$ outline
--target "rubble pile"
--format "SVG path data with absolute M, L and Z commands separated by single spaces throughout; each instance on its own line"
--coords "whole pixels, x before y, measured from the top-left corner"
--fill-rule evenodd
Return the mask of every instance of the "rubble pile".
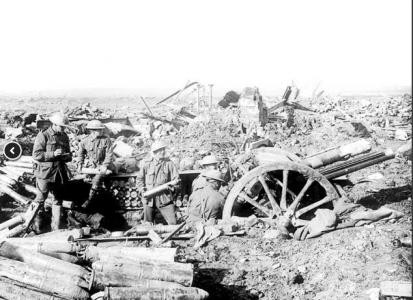
M 110 114 L 106 112 L 102 109 L 100 108 L 94 107 L 89 103 L 84 103 L 86 104 L 72 108 L 67 108 L 64 112 L 69 118 L 74 119 L 86 119 L 90 120 L 95 119 L 101 119 L 112 118 L 114 114 Z
M 226 157 L 235 151 L 242 142 L 242 132 L 241 125 L 238 120 L 237 112 L 233 110 L 222 110 L 212 114 L 207 114 L 196 118 L 189 125 L 185 127 L 174 137 L 169 139 L 175 151 L 182 153 L 195 153 L 202 149 L 203 152 L 219 154 L 224 157 Z

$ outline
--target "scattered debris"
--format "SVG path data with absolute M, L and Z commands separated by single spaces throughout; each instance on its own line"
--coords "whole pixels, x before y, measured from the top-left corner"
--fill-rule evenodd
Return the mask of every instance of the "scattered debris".
M 48 235 L 37 235 L 30 229 L 36 207 L 32 202 L 36 195 L 32 172 L 32 163 L 24 157 L 16 162 L 2 160 L 0 168 L 0 237 L 21 236 L 0 241 L 0 298 L 54 298 L 109 299 L 143 297 L 185 297 L 191 299 L 205 299 L 207 290 L 213 299 L 219 296 L 248 299 L 281 299 L 289 297 L 322 299 L 333 298 L 359 298 L 367 283 L 378 283 L 386 279 L 401 280 L 411 279 L 403 266 L 410 267 L 403 252 L 411 246 L 411 238 L 393 234 L 397 225 L 411 223 L 411 212 L 405 208 L 412 203 L 406 192 L 411 186 L 410 162 L 403 158 L 411 156 L 411 146 L 396 152 L 398 160 L 385 162 L 396 155 L 382 151 L 385 146 L 398 147 L 411 136 L 411 96 L 360 100 L 343 97 L 334 97 L 316 90 L 312 99 L 299 98 L 299 89 L 290 85 L 281 99 L 263 97 L 256 88 L 247 88 L 240 94 L 234 91 L 228 92 L 217 108 L 200 109 L 199 103 L 182 101 L 183 92 L 198 83 L 187 83 L 184 88 L 158 102 L 146 97 L 140 118 L 137 113 L 129 119 L 108 110 L 95 107 L 88 103 L 66 109 L 71 121 L 70 137 L 73 160 L 69 167 L 79 178 L 69 189 L 65 206 L 70 226 L 80 227 L 88 225 L 90 235 L 77 231 L 54 232 Z M 302 170 L 289 170 L 288 181 L 294 184 L 283 192 L 283 172 L 260 174 L 244 186 L 233 207 L 247 205 L 246 217 L 233 216 L 229 224 L 198 224 L 192 229 L 183 223 L 172 227 L 150 226 L 143 223 L 142 195 L 136 187 L 135 177 L 142 159 L 147 156 L 152 141 L 162 138 L 171 144 L 171 160 L 181 167 L 182 191 L 174 191 L 178 220 L 183 221 L 190 191 L 190 182 L 198 175 L 199 162 L 205 155 L 214 154 L 222 160 L 218 167 L 228 180 L 228 185 L 220 190 L 228 196 L 245 174 L 277 156 L 283 156 L 286 162 L 308 162 L 318 154 L 326 154 L 318 165 L 309 164 L 329 180 L 338 175 L 346 193 L 348 202 L 366 203 L 373 209 L 354 211 L 359 205 L 340 212 L 332 208 L 329 199 L 320 198 L 322 208 L 309 212 L 291 205 L 298 198 L 308 206 L 316 191 L 310 190 L 301 193 L 292 186 L 303 186 L 308 178 L 318 178 L 309 171 L 301 178 L 291 175 Z M 97 173 L 86 159 L 83 174 L 76 174 L 78 144 L 85 136 L 84 123 L 97 118 L 104 123 L 113 141 L 116 171 L 105 179 L 99 206 L 88 211 L 79 211 L 78 207 L 87 195 L 90 176 Z M 14 113 L 1 112 L 0 137 L 21 142 L 25 156 L 31 156 L 31 148 L 37 131 L 47 125 L 48 113 L 19 111 Z M 292 224 L 264 213 L 273 210 L 273 199 L 281 199 L 285 193 L 286 204 L 280 210 L 299 215 L 294 221 L 302 222 L 295 233 L 301 239 L 319 236 L 334 229 L 364 225 L 376 221 L 375 225 L 343 230 L 299 243 L 281 234 L 280 225 L 290 228 Z M 380 151 L 347 160 L 351 155 L 339 148 L 363 136 Z M 51 264 L 48 284 L 38 285 L 38 273 Z M 58 286 L 57 281 L 64 280 L 70 269 L 80 279 L 72 284 Z M 325 282 L 327 277 L 341 284 L 341 291 L 331 290 Z M 73 265 L 59 275 L 60 265 L 54 259 Z M 356 180 L 346 172 L 360 168 Z M 390 267 L 383 267 L 385 258 L 390 262 L 399 260 Z M 27 272 L 23 280 L 19 269 Z M 284 151 L 275 153 L 273 146 Z M 21 253 L 33 259 L 22 259 Z M 336 162 L 336 155 L 345 161 Z M 40 212 L 47 218 L 48 210 Z M 387 234 L 382 228 L 392 228 Z M 354 260 L 360 265 L 352 266 Z M 143 272 L 136 274 L 138 267 Z

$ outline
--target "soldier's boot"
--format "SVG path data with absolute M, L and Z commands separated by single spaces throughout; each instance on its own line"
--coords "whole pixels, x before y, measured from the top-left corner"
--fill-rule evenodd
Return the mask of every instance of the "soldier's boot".
M 36 234 L 39 234 L 43 233 L 44 226 L 45 220 L 44 222 L 45 213 L 43 207 L 39 209 L 35 217 L 34 218 L 32 223 L 30 227 Z
M 53 204 L 52 207 L 52 215 L 51 226 L 51 230 L 54 231 L 59 230 L 61 227 L 61 222 L 62 206 Z
M 97 194 L 98 191 L 97 188 L 92 187 L 89 193 L 88 199 L 83 203 L 82 208 L 84 209 L 88 209 L 95 198 Z

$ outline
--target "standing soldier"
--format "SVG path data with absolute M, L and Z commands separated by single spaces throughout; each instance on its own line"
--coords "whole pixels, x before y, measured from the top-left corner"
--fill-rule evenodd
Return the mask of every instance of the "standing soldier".
M 216 157 L 215 155 L 207 155 L 209 156 L 205 156 L 202 160 L 201 163 L 203 167 L 204 171 L 213 170 L 217 170 L 219 162 Z M 201 173 L 198 177 L 193 180 L 192 187 L 192 192 L 194 192 L 199 189 L 204 188 L 207 184 L 207 182 L 205 178 Z
M 65 163 L 72 160 L 70 148 L 69 139 L 64 130 L 68 125 L 68 119 L 63 113 L 56 113 L 49 118 L 52 124 L 48 129 L 39 132 L 35 140 L 32 155 L 36 165 L 34 172 L 36 179 L 36 185 L 41 193 L 35 200 L 43 205 L 50 191 L 53 196 L 52 211 L 51 230 L 58 230 L 60 227 L 60 221 L 62 209 L 62 187 L 69 181 L 70 173 Z M 41 226 L 39 223 L 41 222 L 39 213 L 35 221 L 36 230 L 39 230 Z
M 88 199 L 82 206 L 82 208 L 87 209 L 94 199 L 100 186 L 102 181 L 105 176 L 107 171 L 113 169 L 112 161 L 113 153 L 110 138 L 104 134 L 104 130 L 105 126 L 98 120 L 93 120 L 88 123 L 86 127 L 91 133 L 80 143 L 78 156 L 80 160 L 78 167 L 78 172 L 81 172 L 85 157 L 87 155 L 94 168 L 98 169 L 99 174 L 95 175 L 92 181 L 92 185 Z
M 166 144 L 160 141 L 155 141 L 152 145 L 151 149 L 152 155 L 150 158 L 143 160 L 140 168 L 140 172 L 137 178 L 137 185 L 142 194 L 145 190 L 150 190 L 156 187 L 171 181 L 179 179 L 179 175 L 176 167 L 172 161 L 169 158 L 165 157 L 166 149 Z M 171 190 L 165 190 L 149 198 L 143 199 L 144 211 L 144 220 L 153 223 L 155 209 L 157 207 L 168 224 L 172 225 L 177 223 L 175 213 L 175 209 L 172 197 Z

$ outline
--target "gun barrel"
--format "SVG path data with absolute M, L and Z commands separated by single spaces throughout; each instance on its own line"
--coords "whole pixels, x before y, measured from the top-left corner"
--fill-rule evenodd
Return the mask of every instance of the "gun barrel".
M 388 160 L 395 158 L 395 154 L 390 148 L 384 152 L 377 152 L 368 154 L 339 164 L 333 167 L 327 168 L 319 172 L 324 175 L 329 180 L 340 177 L 368 167 L 382 162 Z
M 304 160 L 313 168 L 319 168 L 333 163 L 338 161 L 345 160 L 351 157 L 367 152 L 371 150 L 371 143 L 367 140 L 363 139 L 358 141 L 331 149 L 327 151 L 322 152 L 318 154 L 309 156 Z

